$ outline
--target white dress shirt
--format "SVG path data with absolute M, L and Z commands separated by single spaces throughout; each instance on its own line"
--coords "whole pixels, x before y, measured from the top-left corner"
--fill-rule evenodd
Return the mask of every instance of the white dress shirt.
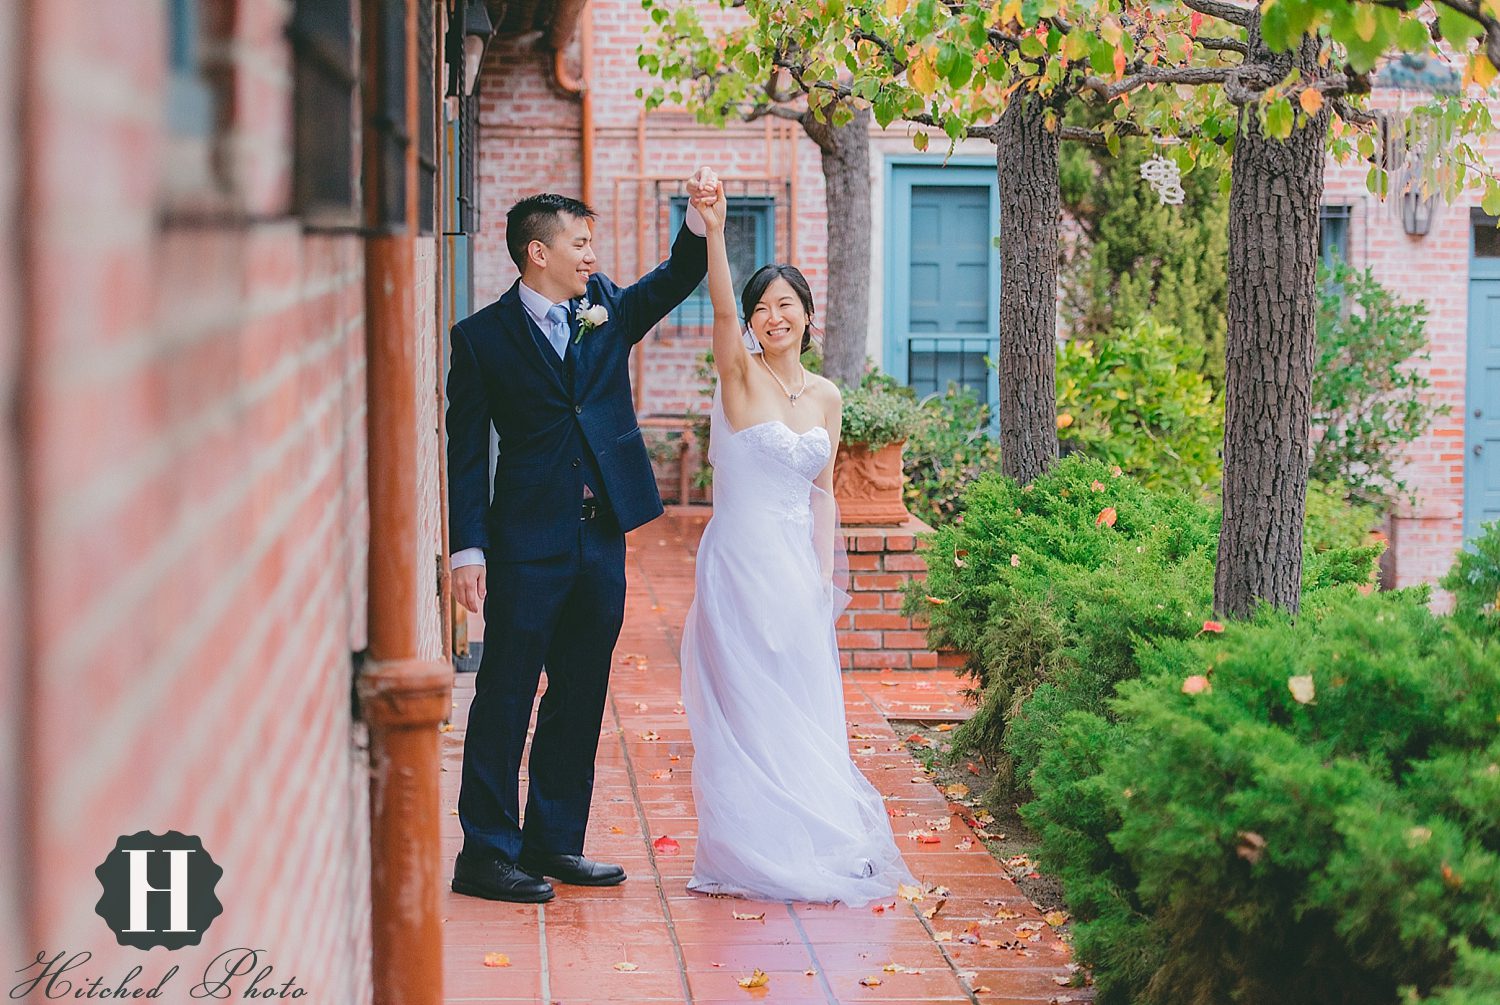
M 522 280 L 518 287 L 520 301 L 527 314 L 562 357 L 565 347 L 558 347 L 551 339 L 552 322 L 547 317 L 550 310 L 556 305 L 543 295 L 535 291 Z M 483 548 L 472 547 L 453 553 L 450 566 L 454 571 L 466 565 L 486 565 Z M 689 231 L 700 237 L 706 236 L 706 225 L 696 207 L 688 205 L 684 222 Z M 566 301 L 561 306 L 568 306 Z

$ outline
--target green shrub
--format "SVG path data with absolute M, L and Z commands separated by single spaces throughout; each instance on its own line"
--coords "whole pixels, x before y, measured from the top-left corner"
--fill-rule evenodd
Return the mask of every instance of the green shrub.
M 1468 631 L 1478 634 L 1500 634 L 1500 522 L 1483 524 L 1482 533 L 1460 552 L 1453 567 L 1439 585 L 1454 595 L 1454 618 Z
M 1065 450 L 1076 451 L 1118 465 L 1151 487 L 1181 486 L 1198 493 L 1217 491 L 1221 472 L 1219 453 L 1223 440 L 1223 403 L 1203 372 L 1203 344 L 1184 338 L 1178 330 L 1146 319 L 1102 337 L 1066 343 L 1059 351 L 1056 378 L 1060 443 Z
M 1342 482 L 1324 483 L 1310 480 L 1307 490 L 1304 526 L 1304 543 L 1307 550 L 1318 552 L 1334 548 L 1357 548 L 1369 544 L 1369 532 L 1381 522 L 1380 512 L 1374 507 L 1351 499 L 1348 487 Z
M 1001 457 L 998 439 L 991 435 L 990 410 L 966 390 L 951 385 L 945 393 L 930 396 L 921 402 L 921 415 L 908 438 L 904 454 L 905 489 L 904 498 L 909 511 L 932 526 L 949 522 L 962 512 L 962 499 L 965 488 L 982 474 L 999 469 Z
M 1219 511 L 1178 492 L 1150 489 L 1101 461 L 1074 456 L 1065 459 L 1028 487 L 994 474 L 980 479 L 966 494 L 963 521 L 940 528 L 929 542 L 927 582 L 914 591 L 909 609 L 926 608 L 931 644 L 970 654 L 966 668 L 982 697 L 976 716 L 954 733 L 954 750 L 983 756 L 998 766 L 997 799 L 1028 791 L 1032 770 L 1067 712 L 1080 709 L 1104 715 L 1118 683 L 1139 676 L 1139 652 L 1154 641 L 1197 636 L 1213 618 L 1211 607 Z M 1369 579 L 1377 549 L 1332 549 L 1307 555 L 1303 584 L 1310 590 Z
M 1033 777 L 1037 798 L 1022 811 L 1042 835 L 1041 864 L 1061 876 L 1073 915 L 1078 958 L 1093 965 L 1101 1003 L 1394 1003 L 1404 989 L 1453 1005 L 1495 1000 L 1500 916 L 1500 646 L 1428 611 L 1426 589 L 1365 596 L 1346 586 L 1308 597 L 1296 621 L 1272 610 L 1215 634 L 1142 647 L 1140 678 L 1123 683 L 1108 715 L 1076 710 L 1065 713 Z M 1185 693 L 1184 683 L 1197 675 L 1210 683 L 1201 693 Z M 1293 691 L 1301 677 L 1310 678 L 1311 694 Z
M 847 443 L 863 443 L 873 450 L 909 438 L 921 419 L 921 409 L 910 390 L 899 385 L 886 375 L 877 372 L 867 375 L 859 387 L 842 389 L 843 399 L 841 441 Z

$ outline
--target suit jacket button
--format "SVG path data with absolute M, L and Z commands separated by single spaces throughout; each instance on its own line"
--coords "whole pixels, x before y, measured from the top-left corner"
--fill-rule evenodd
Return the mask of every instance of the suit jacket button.
M 581 414 L 583 407 L 581 404 L 576 404 L 574 410 L 576 414 Z
M 581 462 L 579 458 L 574 458 L 572 461 L 572 467 L 576 468 L 579 467 Z

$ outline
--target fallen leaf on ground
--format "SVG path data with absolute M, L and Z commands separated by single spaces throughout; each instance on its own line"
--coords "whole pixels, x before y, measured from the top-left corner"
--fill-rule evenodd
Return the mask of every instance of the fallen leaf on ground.
M 967 762 L 966 767 L 969 773 L 976 776 L 980 774 L 980 768 L 972 762 Z
M 946 732 L 951 731 L 954 727 L 953 723 L 949 722 L 939 723 L 935 728 L 937 732 Z
M 970 791 L 969 787 L 961 783 L 957 783 L 945 786 L 942 789 L 945 795 L 955 798 L 961 798 L 968 795 Z
M 923 911 L 922 914 L 925 919 L 931 920 L 946 904 L 946 897 L 940 899 L 932 906 Z
M 943 605 L 949 602 L 947 599 L 941 598 L 931 595 L 927 595 L 925 598 L 928 603 L 935 605 Z
M 1236 849 L 1237 856 L 1252 864 L 1257 863 L 1262 856 L 1266 847 L 1266 841 L 1263 836 L 1255 832 L 1242 831 L 1238 833 L 1239 843 Z
M 1314 701 L 1315 695 L 1315 687 L 1313 677 L 1309 675 L 1295 675 L 1288 678 L 1288 687 L 1295 701 L 1302 704 L 1308 704 Z
M 1053 976 L 1052 981 L 1059 986 L 1070 986 L 1072 982 L 1071 977 L 1063 976 Z
M 803 971 L 805 976 L 816 976 L 816 971 L 811 969 Z
M 1224 624 L 1211 620 L 1207 620 L 1203 623 L 1201 631 L 1208 633 L 1220 633 L 1224 632 Z
M 613 967 L 616 971 L 625 972 L 633 972 L 639 969 L 639 965 L 629 962 L 618 962 Z
M 971 838 L 965 837 L 957 842 L 955 847 L 961 851 L 967 851 L 971 849 L 974 843 Z
M 649 705 L 646 703 L 639 702 L 635 704 L 636 711 L 643 712 L 649 710 Z
M 1203 675 L 1192 675 L 1184 680 L 1181 689 L 1182 693 L 1192 695 L 1207 693 L 1212 689 L 1208 678 Z
M 740 987 L 748 989 L 763 987 L 769 984 L 769 976 L 764 972 L 757 968 L 753 972 L 751 976 L 741 978 L 737 981 Z
M 872 913 L 879 914 L 883 913 L 889 910 L 894 910 L 896 906 L 895 901 L 888 904 L 880 904 L 874 905 L 871 909 Z
M 1095 479 L 1091 484 L 1091 490 L 1095 492 L 1102 492 L 1105 487 L 1103 483 Z
M 1023 917 L 1022 913 L 1006 908 L 1000 908 L 995 913 L 994 918 L 1005 920 L 1015 919 Z
M 483 965 L 487 967 L 507 967 L 511 966 L 511 961 L 507 954 L 496 952 L 490 952 L 485 954 L 483 961 Z
M 653 848 L 657 854 L 666 856 L 675 855 L 680 852 L 680 844 L 674 839 L 667 835 L 663 835 L 653 841 Z
M 1045 914 L 1043 917 L 1047 924 L 1053 927 L 1059 927 L 1067 922 L 1068 916 L 1066 912 L 1054 910 Z
M 880 978 L 873 976 L 868 976 L 860 980 L 860 984 L 867 987 L 874 987 L 879 986 L 883 983 Z
M 659 769 L 652 772 L 651 777 L 655 780 L 671 779 L 673 773 L 671 769 Z
M 921 887 L 915 885 L 902 883 L 898 885 L 898 896 L 906 900 L 913 902 L 920 901 L 923 897 L 923 891 Z
M 933 932 L 933 939 L 937 942 L 951 942 L 954 936 L 952 931 L 948 930 L 941 930 Z
M 617 834 L 622 834 L 626 832 L 617 825 L 612 825 L 610 828 L 610 833 Z
M 763 922 L 765 918 L 765 912 L 753 913 L 732 912 L 732 915 L 735 920 L 746 921 L 759 921 Z
M 1096 518 L 1096 526 L 1102 526 L 1111 527 L 1115 526 L 1117 519 L 1117 513 L 1114 507 L 1106 507 L 1100 512 Z
M 655 741 L 659 739 L 659 735 L 654 731 L 647 731 L 639 734 L 641 740 L 646 741 Z

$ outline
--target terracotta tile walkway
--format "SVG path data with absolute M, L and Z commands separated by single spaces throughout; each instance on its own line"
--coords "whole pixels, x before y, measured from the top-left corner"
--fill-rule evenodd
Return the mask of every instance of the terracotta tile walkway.
M 687 892 L 696 830 L 690 783 L 691 744 L 678 699 L 677 636 L 692 594 L 693 552 L 703 524 L 700 517 L 668 516 L 631 535 L 629 545 L 630 597 L 601 742 L 587 853 L 625 866 L 631 878 L 621 887 L 601 891 L 558 885 L 558 899 L 541 907 L 500 904 L 445 894 L 445 995 L 448 1002 L 635 1003 L 910 1003 L 965 1002 L 989 1004 L 1086 1000 L 1088 993 L 1057 984 L 1067 973 L 1068 951 L 980 844 L 958 850 L 970 829 L 905 750 L 886 716 L 941 720 L 966 715 L 949 670 L 846 674 L 846 707 L 855 759 L 896 812 L 911 814 L 893 821 L 908 862 L 920 882 L 947 887 L 948 901 L 931 921 L 920 913 L 935 902 L 932 893 L 917 905 L 895 897 L 880 910 L 707 898 Z M 442 874 L 447 878 L 462 840 L 455 812 L 463 732 L 473 678 L 462 674 L 455 689 L 454 729 L 444 737 L 442 791 L 445 807 Z M 921 844 L 902 835 L 939 817 L 952 820 L 937 844 Z M 758 968 L 770 976 L 766 987 L 746 991 L 737 982 Z M 652 842 L 666 835 L 681 849 L 672 855 L 653 850 Z M 983 920 L 976 932 L 989 946 L 963 942 L 969 924 Z M 508 966 L 486 966 L 489 953 L 505 954 Z M 735 920 L 735 914 L 764 914 L 763 920 Z M 887 972 L 889 963 L 913 972 Z

